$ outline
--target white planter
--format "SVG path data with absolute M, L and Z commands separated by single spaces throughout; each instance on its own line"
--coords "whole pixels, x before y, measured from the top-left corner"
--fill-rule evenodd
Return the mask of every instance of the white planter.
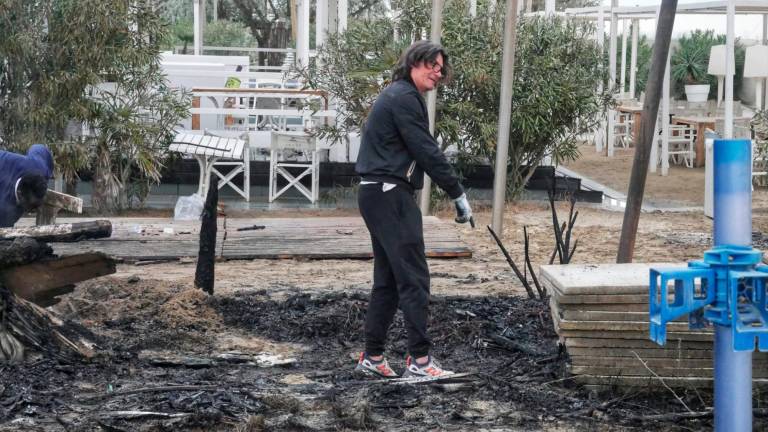
M 686 98 L 690 102 L 705 102 L 707 101 L 710 89 L 710 84 L 705 84 L 703 85 L 685 85 Z

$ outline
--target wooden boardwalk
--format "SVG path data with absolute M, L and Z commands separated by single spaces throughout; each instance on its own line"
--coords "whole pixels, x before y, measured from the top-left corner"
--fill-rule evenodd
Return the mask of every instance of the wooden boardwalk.
M 225 259 L 272 259 L 295 258 L 324 259 L 359 259 L 372 257 L 370 237 L 362 219 L 358 217 L 257 218 L 239 219 L 220 217 L 218 222 L 217 241 L 217 255 Z M 196 221 L 175 221 L 163 218 L 112 218 L 113 232 L 111 238 L 69 243 L 52 244 L 54 251 L 60 255 L 97 251 L 128 261 L 167 260 L 197 256 L 200 223 Z M 424 217 L 425 244 L 427 256 L 433 258 L 448 258 L 471 257 L 473 252 L 460 240 L 453 222 L 443 221 L 433 216 Z M 82 218 L 61 219 L 60 223 L 87 220 Z

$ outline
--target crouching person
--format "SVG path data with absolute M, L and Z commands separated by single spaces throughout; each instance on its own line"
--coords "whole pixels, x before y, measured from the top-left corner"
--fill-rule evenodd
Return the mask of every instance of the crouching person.
M 30 147 L 26 155 L 0 150 L 0 227 L 13 227 L 23 214 L 38 208 L 43 204 L 47 190 L 48 180 L 53 177 L 53 159 L 51 153 L 47 147 L 41 144 L 35 144 Z

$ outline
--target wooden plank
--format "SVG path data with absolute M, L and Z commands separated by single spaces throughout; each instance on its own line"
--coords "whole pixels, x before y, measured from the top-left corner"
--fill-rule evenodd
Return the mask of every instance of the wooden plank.
M 216 238 L 221 256 L 227 259 L 280 259 L 300 257 L 312 259 L 366 259 L 372 257 L 370 237 L 362 219 L 358 217 L 343 217 L 317 218 L 298 218 L 226 219 L 226 230 L 221 222 L 217 225 L 221 234 Z M 114 218 L 114 234 L 108 239 L 78 243 L 78 250 L 96 250 L 130 261 L 193 257 L 197 255 L 199 232 L 199 221 L 173 221 L 166 219 Z M 455 258 L 472 257 L 472 252 L 460 239 L 453 223 L 443 221 L 431 216 L 425 218 L 425 244 L 427 256 L 431 258 Z M 54 250 L 58 253 L 72 253 L 76 250 L 66 245 L 55 245 Z M 263 226 L 264 229 L 241 231 L 236 229 L 256 225 Z M 173 234 L 163 233 L 165 228 L 172 228 Z M 137 225 L 143 229 L 141 233 L 134 232 Z
M 713 345 L 711 339 L 707 341 L 693 341 L 668 338 L 668 343 L 662 347 L 649 339 L 648 335 L 644 335 L 643 339 L 617 338 L 594 338 L 570 337 L 566 339 L 566 346 L 569 350 L 572 348 L 587 348 L 591 349 L 598 348 L 604 348 L 615 349 L 619 348 L 640 349 L 662 349 L 711 350 Z
M 605 357 L 622 357 L 635 358 L 634 352 L 643 359 L 660 358 L 699 359 L 712 359 L 712 349 L 682 349 L 672 348 L 666 349 L 661 347 L 655 348 L 592 348 L 568 347 L 567 352 L 571 358 L 600 356 Z
M 35 303 L 72 290 L 62 290 L 61 288 L 89 279 L 115 273 L 116 269 L 114 260 L 101 253 L 88 253 L 77 255 L 69 256 L 36 262 L 22 266 L 7 268 L 0 271 L 0 281 L 18 296 Z
M 655 388 L 663 386 L 662 381 L 654 377 L 642 377 L 624 376 L 620 377 L 612 376 L 586 375 L 573 376 L 573 381 L 586 387 L 587 386 L 594 389 L 601 389 L 612 388 L 616 386 L 629 387 L 648 387 Z M 709 388 L 713 387 L 713 382 L 712 378 L 698 377 L 663 377 L 663 383 L 674 388 Z M 753 378 L 752 383 L 754 388 L 758 388 L 763 389 L 768 388 L 768 379 L 762 378 Z
M 638 322 L 645 320 L 649 320 L 649 312 L 606 311 L 601 311 L 563 310 L 561 313 L 561 317 L 566 320 L 575 321 L 604 321 L 625 322 L 629 322 L 633 321 Z M 674 322 L 681 322 L 688 323 L 688 317 L 686 315 L 675 320 Z
M 650 340 L 649 332 L 645 331 L 627 331 L 623 330 L 619 331 L 595 330 L 566 330 L 560 329 L 558 335 L 564 338 L 576 337 L 579 338 L 617 339 L 638 340 Z M 713 337 L 713 332 L 695 332 L 690 330 L 686 332 L 673 331 L 667 333 L 667 344 L 677 343 L 678 339 L 684 341 L 699 341 L 712 343 Z
M 70 223 L 16 228 L 4 228 L 0 229 L 0 238 L 5 239 L 10 239 L 22 237 L 30 237 L 43 242 L 76 242 L 85 239 L 103 238 L 111 236 L 112 226 L 110 222 L 106 220 L 94 220 L 94 221 Z
M 654 377 L 653 373 L 642 367 L 638 368 L 631 367 L 601 367 L 573 366 L 568 368 L 569 372 L 575 375 L 592 375 L 615 376 L 623 376 Z M 681 377 L 704 378 L 711 378 L 713 374 L 712 366 L 707 368 L 652 368 L 657 375 L 664 377 Z M 768 378 L 768 369 L 760 368 L 753 368 L 753 378 Z
M 596 367 L 610 367 L 632 369 L 645 369 L 642 362 L 635 357 L 612 357 L 590 356 L 577 356 L 571 358 L 571 366 Z M 704 358 L 643 358 L 643 361 L 654 371 L 660 368 L 665 369 L 709 369 L 713 368 L 713 360 Z M 753 369 L 767 369 L 768 363 L 765 357 L 753 358 Z
M 564 313 L 568 311 L 600 311 L 623 312 L 641 312 L 648 315 L 649 307 L 648 303 L 628 304 L 623 304 L 619 303 L 613 304 L 568 304 L 558 303 L 557 308 Z
M 561 297 L 559 297 L 553 292 L 553 298 L 557 304 L 643 304 L 647 305 L 649 301 L 649 292 L 643 295 L 639 294 L 631 295 L 620 294 L 616 295 L 611 294 L 601 295 L 572 295 Z M 551 293 L 553 291 L 547 290 Z

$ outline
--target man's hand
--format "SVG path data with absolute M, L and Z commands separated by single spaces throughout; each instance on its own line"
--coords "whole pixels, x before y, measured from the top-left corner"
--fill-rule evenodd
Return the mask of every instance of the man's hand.
M 461 196 L 453 200 L 456 208 L 457 215 L 454 222 L 461 223 L 465 223 L 469 222 L 473 224 L 472 214 L 472 210 L 468 201 L 465 192 Z

